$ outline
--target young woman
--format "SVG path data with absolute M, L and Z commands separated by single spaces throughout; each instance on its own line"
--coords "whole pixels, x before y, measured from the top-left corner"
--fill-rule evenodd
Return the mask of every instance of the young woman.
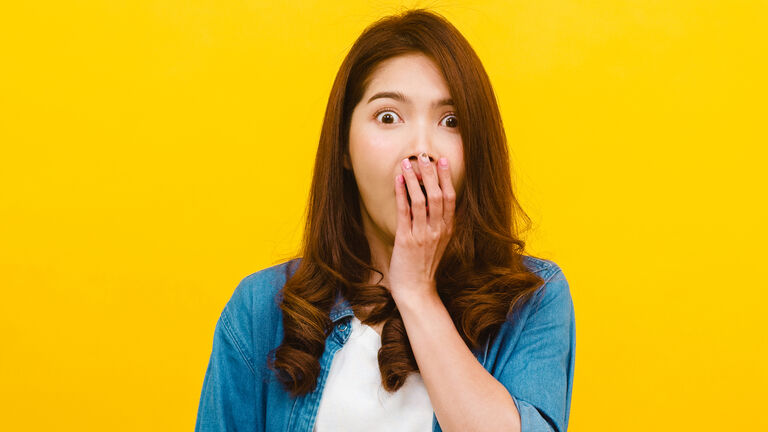
M 531 223 L 513 194 L 505 133 L 489 79 L 472 47 L 452 24 L 434 12 L 416 9 L 379 20 L 366 29 L 351 48 L 336 77 L 327 106 L 318 148 L 301 253 L 287 261 L 255 272 L 242 280 L 223 310 L 215 328 L 213 347 L 203 384 L 195 430 L 290 431 L 565 431 L 568 424 L 575 355 L 575 318 L 569 286 L 557 263 L 525 254 L 519 220 Z

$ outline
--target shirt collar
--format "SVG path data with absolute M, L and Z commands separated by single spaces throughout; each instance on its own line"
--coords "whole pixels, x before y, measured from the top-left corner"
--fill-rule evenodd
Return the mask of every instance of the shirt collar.
M 329 314 L 330 318 L 334 323 L 345 317 L 355 315 L 349 303 L 343 296 L 340 291 L 338 292 L 335 299 L 335 302 Z M 302 259 L 302 257 L 298 257 L 289 264 L 293 264 L 293 268 L 290 273 L 291 275 L 295 272 L 298 267 L 298 265 Z
M 340 292 L 336 295 L 335 303 L 330 312 L 330 318 L 334 323 L 343 318 L 349 316 L 353 316 L 354 313 L 349 303 L 343 296 Z

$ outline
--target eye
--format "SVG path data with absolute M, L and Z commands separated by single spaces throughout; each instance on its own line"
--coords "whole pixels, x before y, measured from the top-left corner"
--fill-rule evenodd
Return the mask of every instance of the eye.
M 453 114 L 449 114 L 448 116 L 444 117 L 443 121 L 444 120 L 448 120 L 450 122 L 446 125 L 451 128 L 457 128 L 458 126 L 458 121 L 457 117 Z
M 399 117 L 393 110 L 389 109 L 378 111 L 375 115 L 376 119 L 386 124 L 390 124 L 394 123 L 394 118 L 400 119 Z M 378 118 L 381 116 L 381 119 Z

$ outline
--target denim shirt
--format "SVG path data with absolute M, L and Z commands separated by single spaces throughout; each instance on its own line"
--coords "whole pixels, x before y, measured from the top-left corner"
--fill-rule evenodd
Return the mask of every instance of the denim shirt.
M 287 279 L 286 270 L 292 275 L 301 257 L 251 273 L 241 280 L 223 309 L 215 326 L 212 350 L 203 381 L 197 416 L 195 431 L 312 432 L 326 379 L 335 353 L 343 347 L 351 332 L 350 318 L 354 315 L 347 301 L 340 295 L 329 313 L 334 327 L 326 340 L 325 349 L 319 361 L 321 369 L 315 390 L 295 398 L 284 390 L 272 371 L 267 368 L 268 352 L 281 344 L 283 337 L 282 315 L 277 295 Z M 471 350 L 483 367 L 508 390 L 520 414 L 522 432 L 565 432 L 568 424 L 573 380 L 575 348 L 575 315 L 568 283 L 558 265 L 549 260 L 523 256 L 525 265 L 545 280 L 545 284 L 538 288 L 533 297 L 476 350 Z M 433 411 L 433 432 L 442 431 Z

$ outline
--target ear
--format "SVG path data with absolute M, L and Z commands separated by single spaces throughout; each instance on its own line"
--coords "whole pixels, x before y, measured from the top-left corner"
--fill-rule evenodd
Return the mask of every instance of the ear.
M 345 168 L 350 171 L 352 171 L 352 167 L 348 152 L 346 152 L 344 153 L 343 162 L 344 168 Z

